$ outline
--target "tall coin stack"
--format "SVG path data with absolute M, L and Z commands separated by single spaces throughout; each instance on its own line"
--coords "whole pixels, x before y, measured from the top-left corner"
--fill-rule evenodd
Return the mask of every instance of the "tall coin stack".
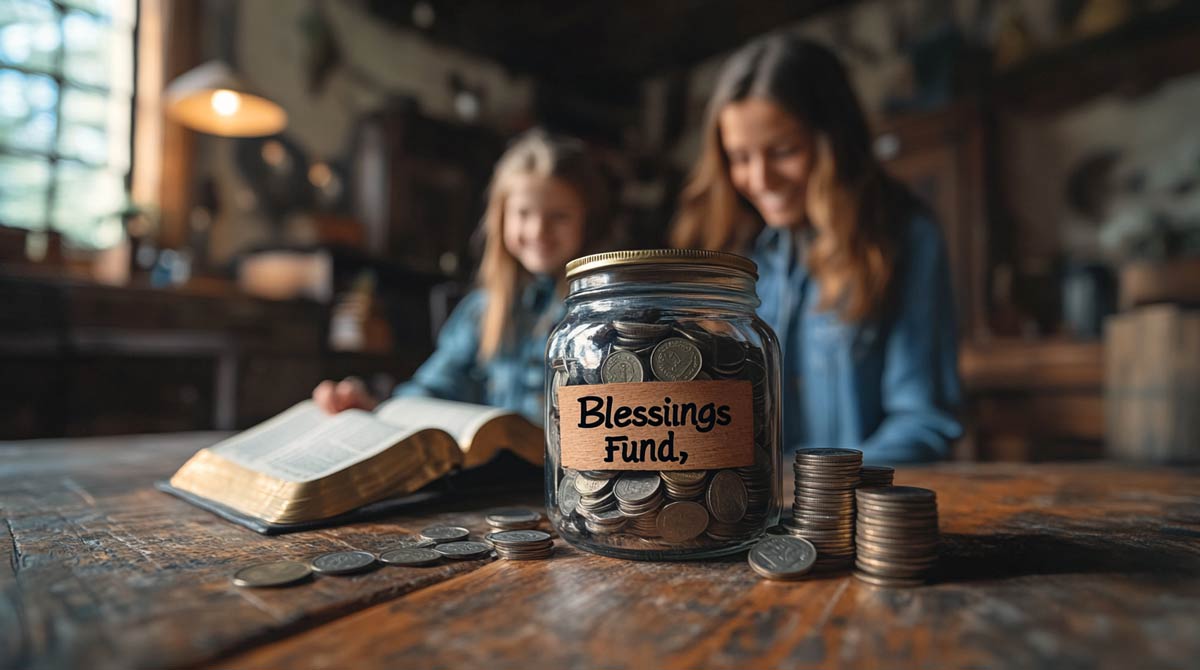
M 890 466 L 864 465 L 860 470 L 860 480 L 859 488 L 881 487 L 892 486 L 895 469 Z
M 855 576 L 861 580 L 875 585 L 893 587 L 916 586 L 924 583 L 937 558 L 938 526 L 936 495 L 932 490 L 914 487 L 901 486 L 861 489 L 857 493 L 857 512 Z
M 817 548 L 816 570 L 830 570 L 849 568 L 853 561 L 855 552 L 855 489 L 859 485 L 862 462 L 862 451 L 834 448 L 799 449 L 794 457 L 795 491 L 792 519 L 782 524 L 789 534 L 806 539 Z

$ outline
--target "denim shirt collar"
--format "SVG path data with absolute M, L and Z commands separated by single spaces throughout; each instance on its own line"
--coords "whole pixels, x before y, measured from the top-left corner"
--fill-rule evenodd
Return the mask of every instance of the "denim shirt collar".
M 754 253 L 755 257 L 770 265 L 770 271 L 788 275 L 793 267 L 807 274 L 807 269 L 804 261 L 805 251 L 815 233 L 809 228 L 795 230 L 788 228 L 767 226 L 760 233 L 754 243 Z
M 536 274 L 525 287 L 522 293 L 521 300 L 522 306 L 531 313 L 537 314 L 545 311 L 550 304 L 556 292 L 557 286 L 557 281 L 552 275 Z

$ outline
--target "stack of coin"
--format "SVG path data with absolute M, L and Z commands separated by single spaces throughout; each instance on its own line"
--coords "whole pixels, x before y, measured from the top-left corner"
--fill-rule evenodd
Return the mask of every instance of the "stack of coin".
M 860 470 L 860 481 L 859 488 L 880 487 L 892 486 L 895 469 L 889 466 L 864 465 Z
M 606 535 L 615 533 L 623 529 L 628 522 L 628 518 L 623 515 L 619 509 L 611 508 L 605 511 L 595 512 L 580 508 L 578 512 L 583 521 L 585 528 L 590 532 L 597 535 Z
M 862 463 L 862 452 L 854 449 L 817 448 L 798 450 L 795 456 L 795 493 L 792 520 L 783 524 L 790 534 L 807 539 L 816 547 L 818 554 L 815 567 L 820 570 L 847 568 L 852 563 L 854 555 L 854 517 L 855 489 L 859 482 L 859 473 Z
M 900 486 L 863 489 L 857 493 L 857 517 L 855 576 L 861 580 L 875 585 L 892 587 L 915 586 L 924 583 L 937 558 L 938 528 L 936 494 L 928 489 Z
M 486 538 L 492 545 L 500 558 L 508 560 L 533 560 L 549 558 L 553 550 L 553 539 L 548 533 L 537 530 L 514 530 L 512 531 L 502 531 L 489 534 Z
M 649 353 L 657 341 L 670 333 L 672 327 L 668 324 L 652 323 L 642 323 L 623 321 L 617 321 L 612 324 L 615 335 L 613 342 L 614 349 L 628 351 L 636 353 Z
M 662 481 L 657 472 L 626 472 L 616 480 L 613 489 L 619 511 L 629 519 L 627 529 L 643 537 L 652 537 L 657 535 L 657 516 L 663 502 Z
M 486 521 L 490 527 L 499 531 L 536 529 L 541 524 L 543 517 L 541 513 L 531 510 L 519 508 L 506 508 L 491 511 L 486 517 Z
M 599 513 L 615 509 L 617 502 L 612 489 L 617 472 L 585 471 L 577 473 L 574 484 L 576 491 L 581 495 L 577 508 L 581 512 Z
M 696 499 L 703 495 L 707 488 L 708 471 L 702 470 L 685 470 L 681 471 L 662 471 L 660 475 L 664 483 L 665 491 L 668 498 L 675 501 Z

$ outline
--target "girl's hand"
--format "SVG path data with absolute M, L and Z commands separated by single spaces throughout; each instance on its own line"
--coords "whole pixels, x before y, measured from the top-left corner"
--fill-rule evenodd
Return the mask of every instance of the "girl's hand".
M 333 414 L 349 409 L 359 409 L 371 411 L 380 403 L 367 389 L 363 382 L 355 377 L 350 377 L 338 382 L 327 380 L 321 382 L 314 390 L 312 396 L 313 401 L 322 409 L 328 413 Z

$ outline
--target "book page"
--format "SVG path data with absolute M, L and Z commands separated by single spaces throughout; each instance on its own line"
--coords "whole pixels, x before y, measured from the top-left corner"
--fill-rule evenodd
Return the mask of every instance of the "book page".
M 310 401 L 305 401 L 264 423 L 214 446 L 211 451 L 246 468 L 283 480 L 301 482 L 317 480 L 377 454 L 406 438 L 416 431 L 389 425 L 378 420 L 370 413 L 357 410 L 348 410 L 329 416 Z
M 468 448 L 479 429 L 490 421 L 498 417 L 513 413 L 507 410 L 481 405 L 423 397 L 397 397 L 382 403 L 374 412 L 380 420 L 401 429 L 411 431 L 426 428 L 436 428 L 449 432 L 464 451 Z

